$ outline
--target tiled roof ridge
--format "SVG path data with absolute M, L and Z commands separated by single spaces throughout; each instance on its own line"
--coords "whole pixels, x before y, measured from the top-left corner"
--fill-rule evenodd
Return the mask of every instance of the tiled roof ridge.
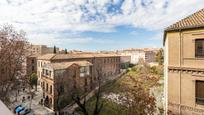
M 199 10 L 198 11 L 192 14 L 187 16 L 187 17 L 182 19 L 178 21 L 166 28 L 165 27 L 165 31 L 168 31 L 182 29 L 193 28 L 200 27 L 204 26 L 204 8 Z

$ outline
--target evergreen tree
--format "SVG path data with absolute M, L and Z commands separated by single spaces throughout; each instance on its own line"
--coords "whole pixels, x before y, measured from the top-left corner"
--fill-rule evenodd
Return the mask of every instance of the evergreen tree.
M 53 53 L 56 54 L 56 46 L 54 46 L 54 50 Z
M 67 54 L 67 49 L 65 47 L 65 54 Z

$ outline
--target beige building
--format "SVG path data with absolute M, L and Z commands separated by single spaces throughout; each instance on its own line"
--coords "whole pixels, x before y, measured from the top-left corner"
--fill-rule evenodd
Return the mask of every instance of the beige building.
M 204 115 L 204 9 L 199 11 L 166 28 L 164 34 L 164 39 L 165 63 L 164 61 L 165 69 L 165 95 L 167 110 L 171 111 L 176 114 L 187 115 Z
M 31 49 L 30 47 L 32 55 L 42 55 L 47 54 L 54 53 L 54 47 L 48 47 L 45 45 L 31 45 Z M 60 52 L 59 51 L 59 48 L 56 47 L 56 53 Z
M 26 57 L 26 62 L 25 60 L 26 64 L 25 62 L 26 70 L 26 75 L 31 75 L 32 73 L 36 73 L 37 75 L 37 57 L 45 54 L 49 54 L 54 52 L 54 47 L 52 48 L 53 47 L 48 47 L 45 45 L 29 45 L 28 48 L 29 49 L 28 53 Z M 58 53 L 59 52 L 59 48 L 56 48 L 56 52 Z
M 62 92 L 67 91 L 69 91 L 63 94 L 65 95 L 69 95 L 69 96 L 64 96 L 63 100 L 66 100 L 63 102 L 67 102 L 65 105 L 69 102 L 67 97 L 70 97 L 69 92 L 75 88 L 78 87 L 82 93 L 88 91 L 93 88 L 94 88 L 98 77 L 101 76 L 103 80 L 104 81 L 108 80 L 112 76 L 114 76 L 120 73 L 120 56 L 111 54 L 90 53 L 86 54 L 81 53 L 79 54 L 47 54 L 39 57 L 37 63 L 38 68 L 37 69 L 38 78 L 40 83 L 43 88 L 44 99 L 47 105 L 46 106 L 54 110 L 56 110 L 56 106 L 58 95 L 57 91 L 58 87 L 59 86 L 55 84 L 60 82 L 61 78 L 63 79 L 64 83 L 59 83 L 61 84 L 65 84 L 61 87 L 64 87 Z

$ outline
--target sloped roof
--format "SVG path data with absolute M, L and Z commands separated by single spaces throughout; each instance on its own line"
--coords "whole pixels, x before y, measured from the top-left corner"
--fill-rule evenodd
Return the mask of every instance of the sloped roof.
M 39 57 L 38 58 L 38 59 L 43 60 L 53 60 L 68 59 L 81 58 L 85 58 L 100 57 L 111 57 L 120 56 L 116 54 L 109 54 L 95 53 L 80 53 L 78 54 L 46 54 Z
M 196 12 L 193 14 L 175 23 L 166 28 L 165 31 L 179 30 L 184 29 L 190 29 L 195 28 L 204 27 L 204 9 L 199 10 L 198 12 Z
M 55 63 L 51 63 L 44 66 L 48 67 L 54 69 L 54 70 L 65 69 L 69 67 L 74 64 L 76 64 L 80 66 L 90 66 L 93 64 L 87 61 L 73 61 L 71 62 L 65 62 Z
M 49 60 L 53 58 L 56 54 L 44 54 L 46 55 L 39 56 L 38 59 L 45 60 Z

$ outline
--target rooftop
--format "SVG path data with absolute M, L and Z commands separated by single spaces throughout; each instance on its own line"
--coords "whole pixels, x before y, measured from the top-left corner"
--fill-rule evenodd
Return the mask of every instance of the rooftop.
M 190 29 L 195 28 L 204 27 L 204 9 L 199 10 L 198 12 L 196 12 L 193 14 L 175 23 L 166 28 L 165 31 L 171 31 L 185 29 Z
M 66 59 L 81 58 L 86 58 L 101 57 L 116 57 L 120 55 L 112 54 L 108 54 L 94 53 L 79 53 L 77 54 L 46 54 L 39 57 L 38 58 L 38 59 L 43 60 L 55 60 Z
M 49 67 L 55 70 L 65 69 L 69 67 L 74 64 L 81 66 L 91 66 L 92 64 L 90 62 L 86 61 L 73 61 L 71 62 L 67 62 L 53 63 L 45 65 L 47 67 Z

